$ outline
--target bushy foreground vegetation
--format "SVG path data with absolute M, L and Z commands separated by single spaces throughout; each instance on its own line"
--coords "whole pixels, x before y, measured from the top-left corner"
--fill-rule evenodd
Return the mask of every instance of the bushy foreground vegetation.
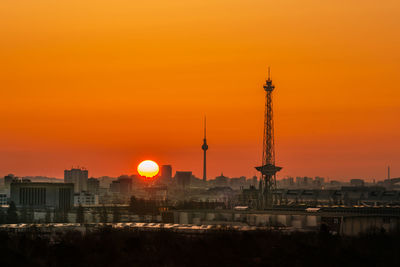
M 0 256 L 1 266 L 55 266 L 116 266 L 120 267 L 135 266 L 400 266 L 400 257 L 398 250 L 400 235 L 373 234 L 350 238 L 346 237 L 333 236 L 327 233 L 300 233 L 288 234 L 268 232 L 227 232 L 191 235 L 171 232 L 153 232 L 114 230 L 105 230 L 84 235 L 79 232 L 68 232 L 54 238 L 44 237 L 34 233 L 30 234 L 9 234 L 5 232 L 0 232 Z

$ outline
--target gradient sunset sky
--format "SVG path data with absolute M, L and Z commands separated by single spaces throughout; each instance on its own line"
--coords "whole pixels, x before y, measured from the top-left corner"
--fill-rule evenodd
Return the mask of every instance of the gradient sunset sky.
M 274 105 L 277 165 L 285 167 L 277 176 L 322 176 L 334 179 L 364 178 L 368 180 L 385 178 L 387 165 L 392 165 L 392 177 L 400 175 L 400 1 L 340 0 L 279 1 L 255 0 L 240 1 L 204 0 L 195 1 L 153 0 L 142 1 L 126 0 L 57 0 L 2 0 L 0 11 L 0 174 L 63 176 L 63 170 L 72 166 L 85 166 L 91 176 L 135 174 L 138 162 L 150 158 L 161 164 L 171 164 L 175 170 L 192 170 L 197 177 L 202 175 L 202 153 L 203 117 L 207 114 L 209 179 L 223 172 L 226 176 L 256 175 L 254 167 L 261 162 L 264 92 L 262 88 L 270 65 L 275 86 Z

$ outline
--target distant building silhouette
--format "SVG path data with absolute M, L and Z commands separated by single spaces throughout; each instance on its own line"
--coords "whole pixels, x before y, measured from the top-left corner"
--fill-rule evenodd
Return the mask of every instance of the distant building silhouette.
M 15 203 L 17 207 L 47 208 L 68 209 L 73 206 L 73 197 L 74 185 L 71 183 L 50 183 L 28 182 L 18 182 L 16 183 L 11 183 L 11 200 Z
M 170 165 L 162 165 L 161 167 L 161 171 L 160 178 L 161 182 L 163 182 L 168 183 L 172 181 L 172 166 Z
M 190 184 L 192 173 L 191 171 L 177 171 L 175 175 L 175 179 L 178 185 L 179 186 L 183 188 L 190 186 Z
M 0 206 L 3 205 L 7 205 L 8 203 L 8 198 L 7 194 L 1 193 L 0 194 Z
M 100 185 L 100 181 L 98 179 L 94 178 L 89 178 L 87 182 L 87 191 L 90 193 L 94 194 L 98 194 L 99 192 Z
M 221 173 L 221 175 L 216 177 L 214 181 L 215 182 L 215 186 L 219 186 L 219 187 L 223 186 L 227 186 L 229 181 L 229 178 L 223 175 L 223 173 Z
M 80 193 L 75 193 L 74 196 L 74 206 L 80 206 L 78 205 L 88 206 L 97 205 L 99 204 L 99 200 L 98 195 L 93 194 L 86 192 L 82 192 Z
M 132 191 L 132 178 L 127 176 L 120 176 L 116 181 L 112 181 L 112 182 L 110 185 L 110 191 L 114 193 L 119 193 L 123 195 L 130 195 Z
M 12 174 L 10 174 L 4 177 L 4 184 L 5 188 L 10 188 L 11 183 L 16 182 L 18 182 L 18 177 L 16 177 Z
M 64 182 L 67 183 L 73 183 L 74 185 L 74 191 L 75 193 L 79 193 L 83 191 L 87 191 L 88 172 L 89 171 L 81 168 L 73 168 L 70 170 L 65 170 L 64 173 Z
M 361 187 L 359 186 L 364 186 L 364 180 L 360 179 L 351 179 L 350 182 L 351 186 L 356 186 Z

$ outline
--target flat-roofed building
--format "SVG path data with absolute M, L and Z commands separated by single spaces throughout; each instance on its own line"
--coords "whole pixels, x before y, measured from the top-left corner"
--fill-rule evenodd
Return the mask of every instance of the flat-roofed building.
M 160 177 L 160 182 L 167 183 L 171 183 L 172 181 L 172 166 L 170 165 L 163 165 L 161 166 Z
M 112 182 L 110 186 L 110 191 L 113 193 L 119 193 L 123 195 L 131 195 L 132 191 L 132 178 L 131 178 L 127 176 L 120 176 L 118 179 L 118 180 Z
M 178 185 L 179 186 L 183 188 L 188 187 L 190 186 L 190 182 L 192 174 L 192 172 L 190 171 L 177 171 L 175 175 L 175 179 Z
M 67 183 L 73 183 L 74 185 L 74 191 L 75 193 L 79 193 L 83 191 L 87 191 L 88 172 L 89 171 L 82 168 L 74 168 L 70 170 L 64 170 L 64 182 Z
M 17 207 L 47 208 L 64 209 L 68 209 L 73 207 L 73 202 L 74 184 L 70 183 L 48 183 L 31 182 L 27 183 L 11 183 L 11 188 L 10 192 L 11 194 L 10 199 L 14 202 Z
M 74 206 L 80 206 L 78 205 L 89 206 L 97 205 L 99 204 L 99 200 L 98 195 L 93 194 L 85 192 L 80 192 L 82 193 L 75 193 L 74 196 Z

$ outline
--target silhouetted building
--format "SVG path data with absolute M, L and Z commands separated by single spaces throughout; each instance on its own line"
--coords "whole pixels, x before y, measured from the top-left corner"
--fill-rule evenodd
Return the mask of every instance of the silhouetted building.
M 157 187 L 154 186 L 150 187 L 146 187 L 145 190 L 148 194 L 149 198 L 153 200 L 161 200 L 163 201 L 167 199 L 167 197 L 168 191 L 167 186 L 159 186 Z
M 74 185 L 71 183 L 11 183 L 11 199 L 16 205 L 18 207 L 50 208 L 65 209 L 70 209 L 73 205 L 73 199 Z
M 64 171 L 64 182 L 67 183 L 73 183 L 74 185 L 74 191 L 75 193 L 79 193 L 83 191 L 87 191 L 88 171 L 84 169 L 73 168 L 73 169 Z
M 132 191 L 132 178 L 131 178 L 127 176 L 120 176 L 117 180 L 112 182 L 110 185 L 110 191 L 114 193 L 119 193 L 123 195 L 130 195 Z
M 257 186 L 258 184 L 258 180 L 257 176 L 253 176 L 252 181 L 252 186 Z
M 17 180 L 19 179 L 12 174 L 10 174 L 4 177 L 4 184 L 5 188 L 9 188 L 11 183 L 19 181 Z
M 191 171 L 177 171 L 175 175 L 175 179 L 178 185 L 179 186 L 183 188 L 190 186 L 190 184 L 192 173 Z
M 325 178 L 321 177 L 318 177 L 318 176 L 314 178 L 314 181 L 316 185 L 318 185 L 323 186 L 325 183 Z
M 95 194 L 99 194 L 100 181 L 98 179 L 94 178 L 89 178 L 87 182 L 87 191 L 90 193 Z
M 221 172 L 221 175 L 215 178 L 216 179 L 212 182 L 214 182 L 214 186 L 218 186 L 220 187 L 227 186 L 229 181 L 229 178 L 224 176 Z
M 259 190 L 254 186 L 249 186 L 251 187 L 247 189 L 243 189 L 241 194 L 239 196 L 239 200 L 240 204 L 245 205 L 252 208 L 256 208 L 257 206 L 258 201 L 259 197 Z
M 172 166 L 170 165 L 162 165 L 161 167 L 161 171 L 160 178 L 161 182 L 165 182 L 168 183 L 172 181 Z
M 99 200 L 98 195 L 93 194 L 85 192 L 80 192 L 82 193 L 75 193 L 74 196 L 74 206 L 78 206 L 81 205 L 86 206 L 97 205 L 99 204 Z
M 364 180 L 360 179 L 351 179 L 350 182 L 351 186 L 364 186 Z
M 243 177 L 235 178 L 231 178 L 230 181 L 230 185 L 231 187 L 235 187 L 239 188 L 246 185 L 246 177 L 242 176 Z
M 8 203 L 8 199 L 7 194 L 0 194 L 0 206 L 3 205 L 7 205 Z
M 307 187 L 313 183 L 313 179 L 310 177 L 296 177 L 296 182 L 297 186 L 302 187 Z
M 277 180 L 277 184 L 279 184 L 279 187 L 282 188 L 289 187 L 293 187 L 295 185 L 294 180 L 294 178 L 292 177 L 286 177 L 288 178 L 284 178 L 278 181 Z

